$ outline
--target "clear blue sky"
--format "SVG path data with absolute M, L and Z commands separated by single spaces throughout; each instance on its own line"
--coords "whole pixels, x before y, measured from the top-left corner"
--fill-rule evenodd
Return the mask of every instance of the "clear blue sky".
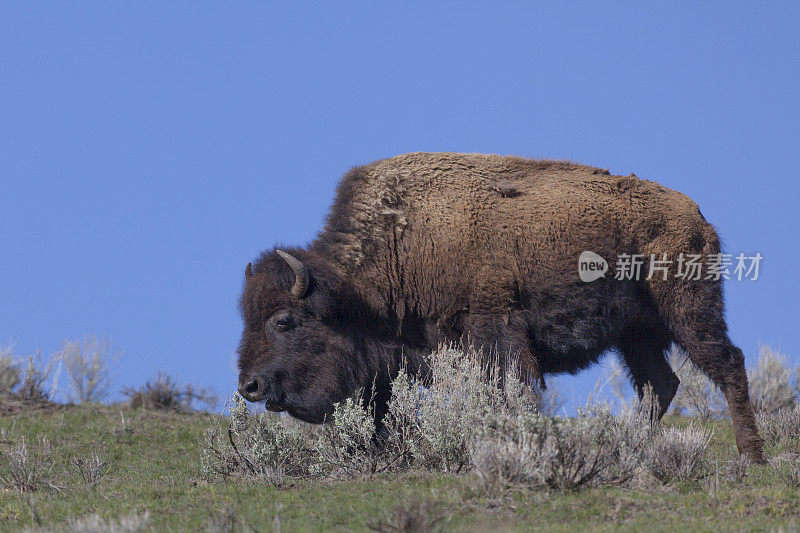
M 19 353 L 56 350 L 61 340 L 89 333 L 107 334 L 125 355 L 115 374 L 115 387 L 139 384 L 159 370 L 224 391 L 234 388 L 234 353 L 241 327 L 236 305 L 246 262 L 274 243 L 303 244 L 319 230 L 338 179 L 350 166 L 410 151 L 487 152 L 570 159 L 652 179 L 692 196 L 721 233 L 729 251 L 761 252 L 764 257 L 760 281 L 727 284 L 728 317 L 733 339 L 752 358 L 759 341 L 781 347 L 800 363 L 798 329 L 798 157 L 800 146 L 800 10 L 797 3 L 691 2 L 680 3 L 520 2 L 377 3 L 155 2 L 25 2 L 0 3 L 0 342 L 14 341 Z M 584 394 L 597 378 L 597 372 L 562 381 L 567 396 Z

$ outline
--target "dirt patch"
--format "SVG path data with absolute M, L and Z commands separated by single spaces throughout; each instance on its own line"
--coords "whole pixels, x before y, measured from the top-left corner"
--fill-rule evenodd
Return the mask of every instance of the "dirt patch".
M 0 392 L 0 416 L 13 416 L 21 414 L 38 413 L 55 410 L 64 406 L 54 403 L 44 399 L 29 399 L 23 398 L 15 394 L 6 392 Z

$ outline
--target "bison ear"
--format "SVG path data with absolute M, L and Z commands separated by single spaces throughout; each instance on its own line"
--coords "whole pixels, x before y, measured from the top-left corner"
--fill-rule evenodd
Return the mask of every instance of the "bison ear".
M 253 275 L 252 270 L 251 263 L 248 263 L 248 264 L 245 271 L 245 276 L 246 280 L 249 280 Z

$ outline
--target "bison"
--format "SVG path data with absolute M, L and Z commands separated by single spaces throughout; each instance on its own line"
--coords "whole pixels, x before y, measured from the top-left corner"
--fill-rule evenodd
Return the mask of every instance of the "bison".
M 351 169 L 341 180 L 323 230 L 308 246 L 264 251 L 245 271 L 245 283 L 240 303 L 244 326 L 239 350 L 239 390 L 243 398 L 316 424 L 331 416 L 335 404 L 361 391 L 374 402 L 377 419 L 385 413 L 392 379 L 404 364 L 414 371 L 425 368 L 425 358 L 441 343 L 468 343 L 481 353 L 514 354 L 528 379 L 543 379 L 546 374 L 575 373 L 593 364 L 609 349 L 619 354 L 640 397 L 647 386 L 653 387 L 659 419 L 666 411 L 680 383 L 664 356 L 672 342 L 681 347 L 723 392 L 729 406 L 739 453 L 763 463 L 762 446 L 750 401 L 742 351 L 732 344 L 727 334 L 721 280 L 714 276 L 680 276 L 684 256 L 700 256 L 703 263 L 721 252 L 718 234 L 689 197 L 651 181 L 610 174 L 607 170 L 566 162 L 493 155 L 445 153 L 410 153 Z M 623 276 L 612 275 L 625 258 L 638 255 L 662 261 L 663 272 Z M 590 283 L 579 278 L 578 259 L 584 251 L 608 261 L 608 272 Z

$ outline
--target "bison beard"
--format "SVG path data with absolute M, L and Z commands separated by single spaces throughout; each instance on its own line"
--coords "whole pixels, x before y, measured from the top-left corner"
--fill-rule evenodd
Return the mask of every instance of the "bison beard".
M 322 422 L 332 413 L 334 404 L 363 389 L 365 402 L 374 400 L 379 421 L 389 399 L 391 378 L 406 364 L 412 373 L 425 368 L 425 357 L 442 342 L 469 343 L 481 352 L 515 356 L 529 379 L 541 379 L 547 373 L 576 372 L 591 365 L 607 350 L 615 350 L 627 367 L 639 396 L 648 384 L 658 398 L 659 417 L 664 415 L 680 383 L 664 357 L 671 342 L 685 349 L 691 359 L 723 392 L 729 404 L 739 452 L 763 463 L 762 448 L 750 402 L 742 352 L 728 339 L 720 280 L 678 278 L 675 270 L 679 254 L 720 254 L 719 237 L 690 198 L 653 182 L 581 165 L 492 155 L 413 153 L 354 168 L 343 177 L 323 230 L 308 247 L 266 251 L 248 268 L 241 303 L 244 326 L 239 352 L 240 393 L 250 401 L 265 401 L 268 409 L 287 412 L 307 422 Z M 578 278 L 578 256 L 589 250 L 608 260 L 613 273 L 619 254 L 666 255 L 671 262 L 667 275 L 623 281 L 607 276 L 586 284 Z

